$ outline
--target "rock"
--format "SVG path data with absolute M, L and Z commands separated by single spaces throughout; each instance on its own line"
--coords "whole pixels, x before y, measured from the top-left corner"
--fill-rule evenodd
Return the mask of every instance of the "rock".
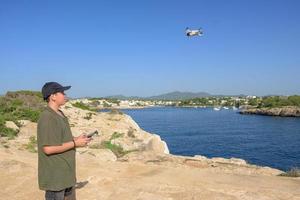
M 153 199 L 158 200 L 173 200 L 173 198 L 169 197 L 165 197 L 161 195 L 155 193 L 151 193 L 140 191 L 142 192 L 139 192 L 137 199 L 138 200 L 155 200 Z
M 160 136 L 159 136 L 155 134 L 153 134 L 151 138 L 149 140 L 146 146 L 146 150 L 149 150 L 154 151 L 158 153 L 162 153 L 169 154 L 169 150 L 166 143 L 165 142 L 161 140 Z
M 110 162 L 108 161 L 113 162 L 117 161 L 117 158 L 113 152 L 108 149 L 90 149 L 90 148 L 84 153 L 90 155 L 96 158 L 98 160 L 96 161 Z
M 32 136 L 36 136 L 37 134 L 37 123 L 32 122 L 28 121 L 30 122 L 25 122 L 23 126 L 20 128 L 20 132 L 18 134 L 18 138 L 21 139 L 27 139 L 31 137 Z
M 298 107 L 285 107 L 281 109 L 280 116 L 293 117 L 300 117 L 300 108 Z
M 22 126 L 24 126 L 30 123 L 32 121 L 28 120 L 18 120 L 18 123 Z
M 201 160 L 207 160 L 208 158 L 204 156 L 200 155 L 195 155 L 194 158 Z
M 247 165 L 247 162 L 245 160 L 236 158 L 224 159 L 226 158 L 220 158 L 216 157 L 218 158 L 213 158 L 210 160 L 214 162 L 225 163 L 229 164 L 242 165 Z
M 262 115 L 273 116 L 290 117 L 300 117 L 300 107 L 292 106 L 284 106 L 286 107 L 274 108 L 256 108 L 246 109 L 239 112 L 241 114 L 253 114 Z
M 77 191 L 78 199 L 131 199 L 150 200 L 154 199 L 161 200 L 208 199 L 300 199 L 299 193 L 300 179 L 276 176 L 284 172 L 275 169 L 247 164 L 245 160 L 233 158 L 229 159 L 219 158 L 210 159 L 200 155 L 193 157 L 171 155 L 165 142 L 157 135 L 151 134 L 141 130 L 135 122 L 127 115 L 114 115 L 103 113 L 94 113 L 91 120 L 83 119 L 90 111 L 82 110 L 69 106 L 64 113 L 68 116 L 75 136 L 83 132 L 88 133 L 96 129 L 100 132 L 89 145 L 98 144 L 100 146 L 94 145 L 94 149 L 88 147 L 76 149 L 77 174 L 80 181 L 84 182 L 88 185 Z M 37 123 L 23 122 L 19 135 L 14 141 L 7 138 L 0 138 L 0 143 L 11 146 L 7 148 L 0 146 L 0 186 L 4 192 L 0 193 L 0 199 L 42 199 L 45 193 L 38 190 L 37 180 L 37 155 L 18 148 L 28 143 L 28 138 L 36 133 Z M 138 148 L 138 150 L 125 155 L 118 159 L 110 149 L 102 149 L 102 141 L 110 141 L 128 148 Z M 275 113 L 285 116 L 292 111 L 289 110 L 281 110 Z M 111 137 L 116 132 L 119 137 Z
M 6 169 L 11 172 L 12 171 L 20 171 L 25 167 L 29 165 L 24 162 L 15 160 L 7 159 L 5 159 L 0 161 L 0 168 L 5 169 Z
M 18 132 L 19 130 L 19 128 L 14 122 L 10 121 L 6 121 L 5 125 L 6 127 L 14 130 Z

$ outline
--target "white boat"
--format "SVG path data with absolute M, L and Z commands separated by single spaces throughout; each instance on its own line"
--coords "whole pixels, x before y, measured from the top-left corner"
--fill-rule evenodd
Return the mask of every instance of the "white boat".
M 238 108 L 234 106 L 231 108 L 234 110 L 238 110 Z
M 229 108 L 225 106 L 226 107 L 222 107 L 227 110 L 229 109 Z
M 216 111 L 220 111 L 221 109 L 221 107 L 214 107 L 213 109 Z

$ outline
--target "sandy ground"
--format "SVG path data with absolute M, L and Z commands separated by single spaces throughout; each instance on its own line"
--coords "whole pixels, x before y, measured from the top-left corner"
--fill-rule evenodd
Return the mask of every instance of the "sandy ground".
M 184 166 L 161 162 L 157 163 L 153 162 L 120 162 L 122 161 L 110 162 L 100 161 L 90 155 L 87 154 L 83 155 L 77 155 L 77 178 L 81 188 L 76 191 L 78 200 L 84 200 L 156 200 L 204 200 L 208 199 L 243 200 L 251 199 L 256 200 L 274 200 L 278 199 L 291 200 L 300 200 L 300 179 L 258 174 L 244 174 L 227 171 L 217 170 L 213 167 L 202 167 Z M 43 199 L 44 193 L 38 189 L 37 180 L 37 154 L 23 151 L 2 148 L 0 151 L 0 188 L 0 200 L 21 200 Z

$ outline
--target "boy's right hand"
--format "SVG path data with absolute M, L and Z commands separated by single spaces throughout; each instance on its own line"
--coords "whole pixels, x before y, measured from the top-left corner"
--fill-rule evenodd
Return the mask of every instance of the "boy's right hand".
M 74 138 L 74 141 L 76 145 L 76 147 L 82 147 L 87 146 L 87 145 L 92 139 L 87 137 L 86 134 L 82 134 L 78 137 Z

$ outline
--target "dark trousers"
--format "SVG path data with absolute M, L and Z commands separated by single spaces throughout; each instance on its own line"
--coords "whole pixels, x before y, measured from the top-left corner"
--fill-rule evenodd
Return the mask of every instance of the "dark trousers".
M 76 200 L 76 194 L 75 187 L 71 187 L 60 191 L 46 191 L 45 194 L 45 200 Z

